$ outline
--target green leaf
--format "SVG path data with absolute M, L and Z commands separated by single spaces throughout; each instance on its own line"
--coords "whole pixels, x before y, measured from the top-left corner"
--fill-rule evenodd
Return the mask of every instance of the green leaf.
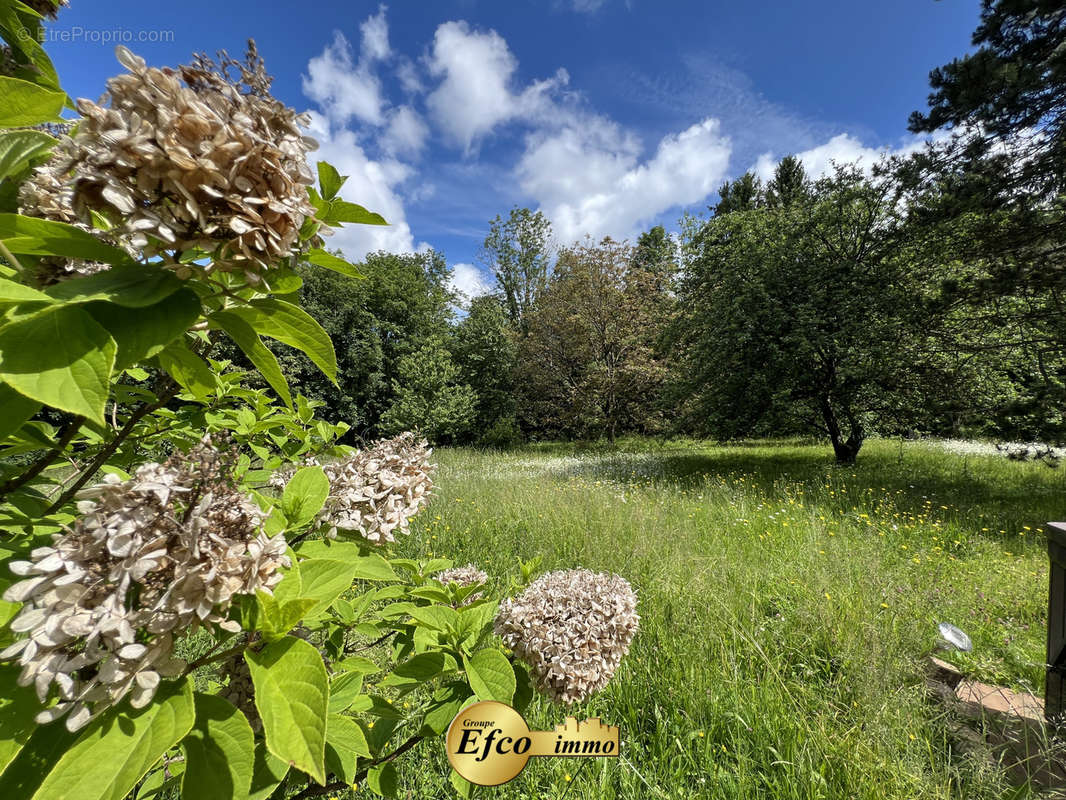
M 319 220 L 328 225 L 335 226 L 346 223 L 378 225 L 389 225 L 382 216 L 354 203 L 336 198 L 330 201 L 322 213 L 316 215 Z
M 30 798 L 63 755 L 78 738 L 78 733 L 69 733 L 62 723 L 37 726 L 28 739 L 0 776 L 0 798 Z
M 129 265 L 116 267 L 86 276 L 61 282 L 47 289 L 47 295 L 58 300 L 81 303 L 103 300 L 128 308 L 143 308 L 148 313 L 147 307 L 154 306 L 186 285 L 170 271 L 159 267 L 140 265 Z
M 116 370 L 124 369 L 155 355 L 189 328 L 199 317 L 201 309 L 200 300 L 194 291 L 183 289 L 147 308 L 128 308 L 109 302 L 96 302 L 87 304 L 85 308 L 94 319 L 111 334 L 117 345 Z
M 349 277 L 358 279 L 366 277 L 356 267 L 347 261 L 324 250 L 320 249 L 315 249 L 308 251 L 305 257 L 307 261 L 317 266 L 329 269 Z
M 263 591 L 259 589 L 256 593 L 256 604 L 258 611 L 257 627 L 268 641 L 274 641 L 284 638 L 301 620 L 315 603 L 314 599 L 302 597 L 280 601 Z
M 200 402 L 207 402 L 218 388 L 216 375 L 201 357 L 192 352 L 181 342 L 174 342 L 158 353 L 157 359 L 161 368 L 166 372 L 187 392 Z
M 470 685 L 479 700 L 493 700 L 504 703 L 510 704 L 516 688 L 516 677 L 509 661 L 500 651 L 492 649 L 482 649 L 469 658 L 464 657 L 464 663 Z
M 26 127 L 36 125 L 40 123 L 58 121 L 66 99 L 65 93 L 47 89 L 25 80 L 0 75 L 0 127 Z
M 262 718 L 267 747 L 274 755 L 310 775 L 320 784 L 325 784 L 325 729 L 329 692 L 327 672 L 318 651 L 308 642 L 292 637 L 267 645 L 260 653 L 248 652 L 246 656 L 254 686 L 256 706 Z
M 302 585 L 301 596 L 314 599 L 316 603 L 306 612 L 306 617 L 314 618 L 324 613 L 335 600 L 351 587 L 354 579 L 354 565 L 346 562 L 321 559 L 310 559 L 300 563 Z
M 118 266 L 134 264 L 133 259 L 124 250 L 107 244 L 87 232 L 68 224 L 3 212 L 0 216 L 0 238 L 13 253 L 18 254 L 49 256 L 58 256 L 102 262 Z M 58 285 L 56 288 L 87 279 L 79 278 Z
M 363 673 L 356 671 L 350 671 L 334 676 L 330 685 L 329 709 L 330 713 L 339 713 L 347 709 L 361 692 L 363 679 Z
M 373 674 L 381 671 L 381 667 L 371 660 L 364 657 L 356 656 L 352 656 L 334 664 L 332 668 L 343 671 L 351 671 L 363 674 Z
M 367 783 L 373 792 L 383 797 L 391 798 L 396 796 L 398 785 L 398 775 L 394 763 L 390 761 L 382 765 L 376 766 L 369 770 L 367 777 Z
M 109 380 L 114 365 L 117 349 L 114 340 L 86 311 L 77 307 L 53 306 L 0 326 L 0 379 L 24 396 L 50 406 L 82 416 L 103 424 L 105 407 L 109 392 Z
M 272 338 L 297 349 L 306 354 L 332 382 L 336 383 L 337 365 L 333 344 L 328 334 L 316 320 L 296 305 L 273 298 L 254 300 L 251 305 L 235 307 L 228 311 L 243 318 L 261 335 Z
M 356 774 L 356 765 L 358 757 L 370 757 L 370 750 L 365 735 L 359 724 L 349 717 L 331 713 L 327 720 L 326 732 L 327 748 L 327 760 L 331 765 L 331 770 L 344 782 L 350 784 L 354 781 Z
M 436 630 L 446 631 L 450 628 L 455 628 L 458 622 L 458 615 L 456 611 L 448 606 L 436 605 L 417 607 L 410 609 L 410 616 L 422 624 Z
M 46 155 L 56 143 L 56 139 L 43 131 L 29 130 L 13 130 L 0 133 L 0 180 L 9 178 L 27 169 L 31 162 Z
M 12 303 L 35 302 L 54 303 L 53 299 L 46 294 L 38 290 L 5 278 L 0 278 L 0 303 Z
M 452 682 L 438 689 L 433 695 L 424 717 L 423 723 L 435 736 L 445 732 L 455 716 L 474 696 L 470 686 L 464 682 Z
M 449 780 L 452 786 L 464 800 L 469 800 L 472 796 L 473 784 L 453 770 L 450 775 Z
M 19 69 L 31 82 L 49 89 L 61 91 L 58 77 L 54 66 L 38 40 L 39 30 L 37 20 L 41 17 L 24 3 L 0 4 L 0 30 L 5 41 L 15 50 L 20 51 L 30 65 Z M 25 25 L 19 15 L 32 15 L 33 19 L 29 28 Z
M 292 398 L 285 378 L 275 355 L 265 346 L 256 332 L 244 319 L 229 311 L 221 311 L 213 314 L 209 319 L 213 325 L 218 326 L 228 334 L 284 402 L 287 407 L 292 408 Z
M 248 797 L 254 766 L 254 736 L 251 726 L 243 713 L 221 697 L 197 692 L 195 696 L 195 721 L 192 729 L 182 742 L 186 763 L 182 784 L 182 796 L 199 800 L 244 800 Z
M 281 507 L 291 528 L 300 527 L 310 522 L 321 509 L 330 491 L 330 483 L 322 468 L 314 466 L 300 468 L 287 483 L 281 499 Z
M 381 685 L 403 687 L 427 682 L 438 676 L 444 671 L 446 662 L 445 655 L 440 652 L 427 652 L 412 657 L 395 668 L 391 674 L 381 681 Z
M 511 664 L 512 666 L 516 682 L 516 686 L 512 705 L 519 713 L 523 713 L 531 701 L 534 695 L 534 688 L 530 678 L 528 669 L 522 664 L 516 661 Z
M 0 416 L 0 441 L 16 431 L 40 409 L 42 404 L 23 396 L 6 384 L 0 384 L 0 408 L 3 412 Z
M 335 198 L 340 189 L 349 177 L 347 176 L 341 176 L 333 165 L 325 161 L 319 161 L 317 164 L 317 169 L 322 196 L 326 200 L 331 200 Z
M 2 665 L 0 669 L 0 686 L 4 686 L 4 694 L 0 698 L 0 774 L 10 764 L 30 738 L 36 727 L 34 718 L 41 709 L 41 705 L 32 686 L 20 687 L 15 684 L 22 669 L 13 665 Z
M 256 743 L 254 754 L 254 767 L 249 796 L 249 800 L 267 800 L 289 771 L 289 765 L 283 760 L 278 758 L 268 751 L 264 742 L 260 741 Z
M 185 680 L 164 685 L 150 704 L 139 710 L 114 709 L 91 723 L 61 758 L 34 795 L 34 800 L 122 800 L 163 754 L 180 741 L 193 726 L 195 713 L 191 682 Z

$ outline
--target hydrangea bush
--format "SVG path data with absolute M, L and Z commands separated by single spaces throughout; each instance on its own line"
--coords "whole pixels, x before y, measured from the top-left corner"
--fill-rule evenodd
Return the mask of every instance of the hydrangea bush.
M 245 60 L 197 56 L 191 65 L 160 70 L 120 46 L 121 73 L 99 103 L 67 98 L 37 37 L 41 18 L 57 3 L 4 3 L 0 32 L 6 42 L 0 83 L 0 677 L 0 797 L 252 799 L 317 797 L 363 781 L 378 795 L 395 793 L 402 754 L 441 734 L 463 705 L 486 698 L 523 706 L 536 687 L 563 704 L 583 701 L 610 681 L 637 630 L 636 596 L 621 577 L 571 569 L 532 579 L 532 566 L 521 564 L 520 596 L 499 604 L 491 597 L 492 578 L 476 566 L 390 557 L 389 547 L 431 499 L 433 470 L 428 443 L 411 433 L 358 449 L 339 443 L 349 427 L 315 418 L 315 404 L 292 394 L 265 337 L 296 347 L 336 381 L 336 359 L 328 335 L 292 299 L 302 283 L 292 266 L 303 261 L 359 279 L 357 268 L 322 248 L 325 235 L 342 224 L 383 224 L 381 217 L 338 197 L 344 178 L 322 161 L 314 174 L 306 161 L 316 144 L 303 133 L 306 120 L 270 95 L 270 79 L 252 45 Z M 269 388 L 251 388 L 242 371 L 212 355 L 222 336 L 234 341 Z M 468 797 L 472 787 L 453 775 L 454 790 Z M 79 112 L 72 125 L 61 120 L 64 107 Z

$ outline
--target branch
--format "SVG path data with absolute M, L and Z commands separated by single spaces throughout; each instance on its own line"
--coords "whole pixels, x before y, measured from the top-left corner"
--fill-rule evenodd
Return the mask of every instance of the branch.
M 37 460 L 21 475 L 11 478 L 0 486 L 0 500 L 8 494 L 24 485 L 41 473 L 45 468 L 61 454 L 80 429 L 85 417 L 77 416 L 68 423 L 56 445 Z
M 423 741 L 424 737 L 417 734 L 412 736 L 392 753 L 370 762 L 368 766 L 355 775 L 351 784 L 341 781 L 337 781 L 321 786 L 310 784 L 297 794 L 289 800 L 303 800 L 307 798 L 315 797 L 350 788 L 354 785 L 365 779 L 371 768 L 391 761 L 413 748 Z
M 117 450 L 120 445 L 130 434 L 138 422 L 149 414 L 162 407 L 178 393 L 178 385 L 168 379 L 168 385 L 161 392 L 156 401 L 140 406 L 129 418 L 121 430 L 99 453 L 73 484 L 47 509 L 46 514 L 50 514 L 63 506 L 94 476 L 99 469 Z
M 196 669 L 205 665 L 226 659 L 245 650 L 249 643 L 244 641 L 241 644 L 224 651 L 212 654 L 211 652 L 188 664 L 184 673 L 186 676 Z

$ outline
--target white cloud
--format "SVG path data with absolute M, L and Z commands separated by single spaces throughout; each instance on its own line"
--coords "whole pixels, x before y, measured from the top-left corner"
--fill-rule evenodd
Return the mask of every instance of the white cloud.
M 458 263 L 452 266 L 452 272 L 449 278 L 449 287 L 462 295 L 462 297 L 468 300 L 481 295 L 487 294 L 492 290 L 492 285 L 488 276 L 474 265 L 466 263 Z
M 366 19 L 360 26 L 362 41 L 361 56 L 369 61 L 387 59 L 391 52 L 388 40 L 388 28 L 386 18 L 386 5 L 380 5 L 377 14 Z
M 422 150 L 429 134 L 429 129 L 421 117 L 412 107 L 404 105 L 398 108 L 391 114 L 387 128 L 382 137 L 381 142 L 384 150 L 393 155 L 403 155 L 418 156 Z
M 362 58 L 357 66 L 353 63 L 350 43 L 341 32 L 337 31 L 331 44 L 327 46 L 319 56 L 312 58 L 308 65 L 308 74 L 304 76 L 302 86 L 304 94 L 319 105 L 334 122 L 342 125 L 352 118 L 374 125 L 381 125 L 384 121 L 384 104 L 380 81 L 370 70 L 368 61 Z
M 536 199 L 553 223 L 557 237 L 566 244 L 586 234 L 624 238 L 634 235 L 642 223 L 672 208 L 701 201 L 715 189 L 727 173 L 732 143 L 721 132 L 718 120 L 708 118 L 676 134 L 663 137 L 653 157 L 639 163 L 640 148 L 636 138 L 612 122 L 599 118 L 584 118 L 558 132 L 534 135 L 516 170 L 523 190 Z
M 428 62 L 431 75 L 442 80 L 427 99 L 427 105 L 435 120 L 449 138 L 469 152 L 477 141 L 498 125 L 516 118 L 532 119 L 552 111 L 551 93 L 557 88 L 566 84 L 569 78 L 565 70 L 559 70 L 553 78 L 535 82 L 520 91 L 513 91 L 511 85 L 517 62 L 504 39 L 495 31 L 480 32 L 472 30 L 465 21 L 452 21 L 440 25 L 437 29 Z
M 412 175 L 412 169 L 398 160 L 388 158 L 376 161 L 368 157 L 351 130 L 330 128 L 329 120 L 321 114 L 313 113 L 309 133 L 320 142 L 320 149 L 313 154 L 315 160 L 324 160 L 334 165 L 341 174 L 349 176 L 340 193 L 343 198 L 361 205 L 383 216 L 390 224 L 386 226 L 362 225 L 345 225 L 326 241 L 326 248 L 339 248 L 350 260 L 359 261 L 369 252 L 380 250 L 395 252 L 413 252 L 415 248 L 411 229 L 407 222 L 400 188 Z
M 924 148 L 926 139 L 917 137 L 908 137 L 900 142 L 897 147 L 888 147 L 876 148 L 863 145 L 861 141 L 847 133 L 835 135 L 825 143 L 795 154 L 802 162 L 809 177 L 816 179 L 829 174 L 832 170 L 834 164 L 858 164 L 863 170 L 868 171 L 884 156 L 907 155 Z M 757 160 L 752 170 L 764 181 L 772 179 L 776 166 L 780 159 L 771 153 L 764 153 Z

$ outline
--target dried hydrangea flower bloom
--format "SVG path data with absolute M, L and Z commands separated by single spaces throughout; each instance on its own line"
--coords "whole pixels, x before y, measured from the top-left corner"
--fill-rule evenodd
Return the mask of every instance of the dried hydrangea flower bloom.
M 57 704 L 41 712 L 37 722 L 46 723 L 67 714 L 66 726 L 73 731 L 128 695 L 133 707 L 142 707 L 152 700 L 161 679 L 180 675 L 187 665 L 173 655 L 175 639 L 205 626 L 240 630 L 227 616 L 233 596 L 271 590 L 283 578 L 277 569 L 288 564 L 284 536 L 268 537 L 262 532 L 264 513 L 230 481 L 225 457 L 206 439 L 186 454 L 177 454 L 163 464 L 144 464 L 125 482 L 111 475 L 78 503 L 79 518 L 66 533 L 55 535 L 53 546 L 34 549 L 30 561 L 12 562 L 11 571 L 25 578 L 5 591 L 4 600 L 25 604 L 10 625 L 13 632 L 27 634 L 1 653 L 0 659 L 16 658 L 22 667 L 19 685 L 34 685 L 41 702 L 48 700 L 53 684 L 58 694 Z
M 82 98 L 77 103 L 82 119 L 72 135 L 61 137 L 50 162 L 39 169 L 19 194 L 24 213 L 65 221 L 70 214 L 88 226 L 95 211 L 115 226 L 106 235 L 123 239 L 147 255 L 163 254 L 168 260 L 175 254 L 195 250 L 211 253 L 208 265 L 171 263 L 179 275 L 186 276 L 196 269 L 242 272 L 254 283 L 298 249 L 301 226 L 315 213 L 306 189 L 314 182 L 306 157 L 318 144 L 300 129 L 310 121 L 270 95 L 271 80 L 251 41 L 246 61 L 238 62 L 221 53 L 220 65 L 203 55 L 176 70 L 152 68 L 122 45 L 115 49 L 118 58 L 128 72 L 108 80 L 106 94 L 99 104 Z M 56 182 L 70 189 L 69 206 L 54 192 Z
M 639 625 L 636 595 L 627 581 L 617 575 L 574 569 L 547 573 L 536 580 L 517 598 L 506 600 L 501 604 L 494 625 L 495 631 L 520 659 L 530 665 L 533 684 L 555 702 L 568 703 L 584 701 L 607 684 L 626 653 Z
M 461 587 L 483 584 L 488 581 L 488 575 L 472 563 L 463 566 L 446 569 L 436 574 L 436 579 L 443 584 L 455 583 Z
M 351 531 L 375 544 L 395 541 L 395 532 L 408 533 L 410 520 L 428 501 L 433 484 L 432 473 L 435 467 L 428 461 L 432 452 L 426 440 L 420 440 L 410 432 L 396 437 L 375 442 L 370 448 L 355 453 L 345 460 L 325 465 L 324 469 L 330 482 L 330 493 L 317 518 L 330 538 L 335 538 L 339 530 Z

